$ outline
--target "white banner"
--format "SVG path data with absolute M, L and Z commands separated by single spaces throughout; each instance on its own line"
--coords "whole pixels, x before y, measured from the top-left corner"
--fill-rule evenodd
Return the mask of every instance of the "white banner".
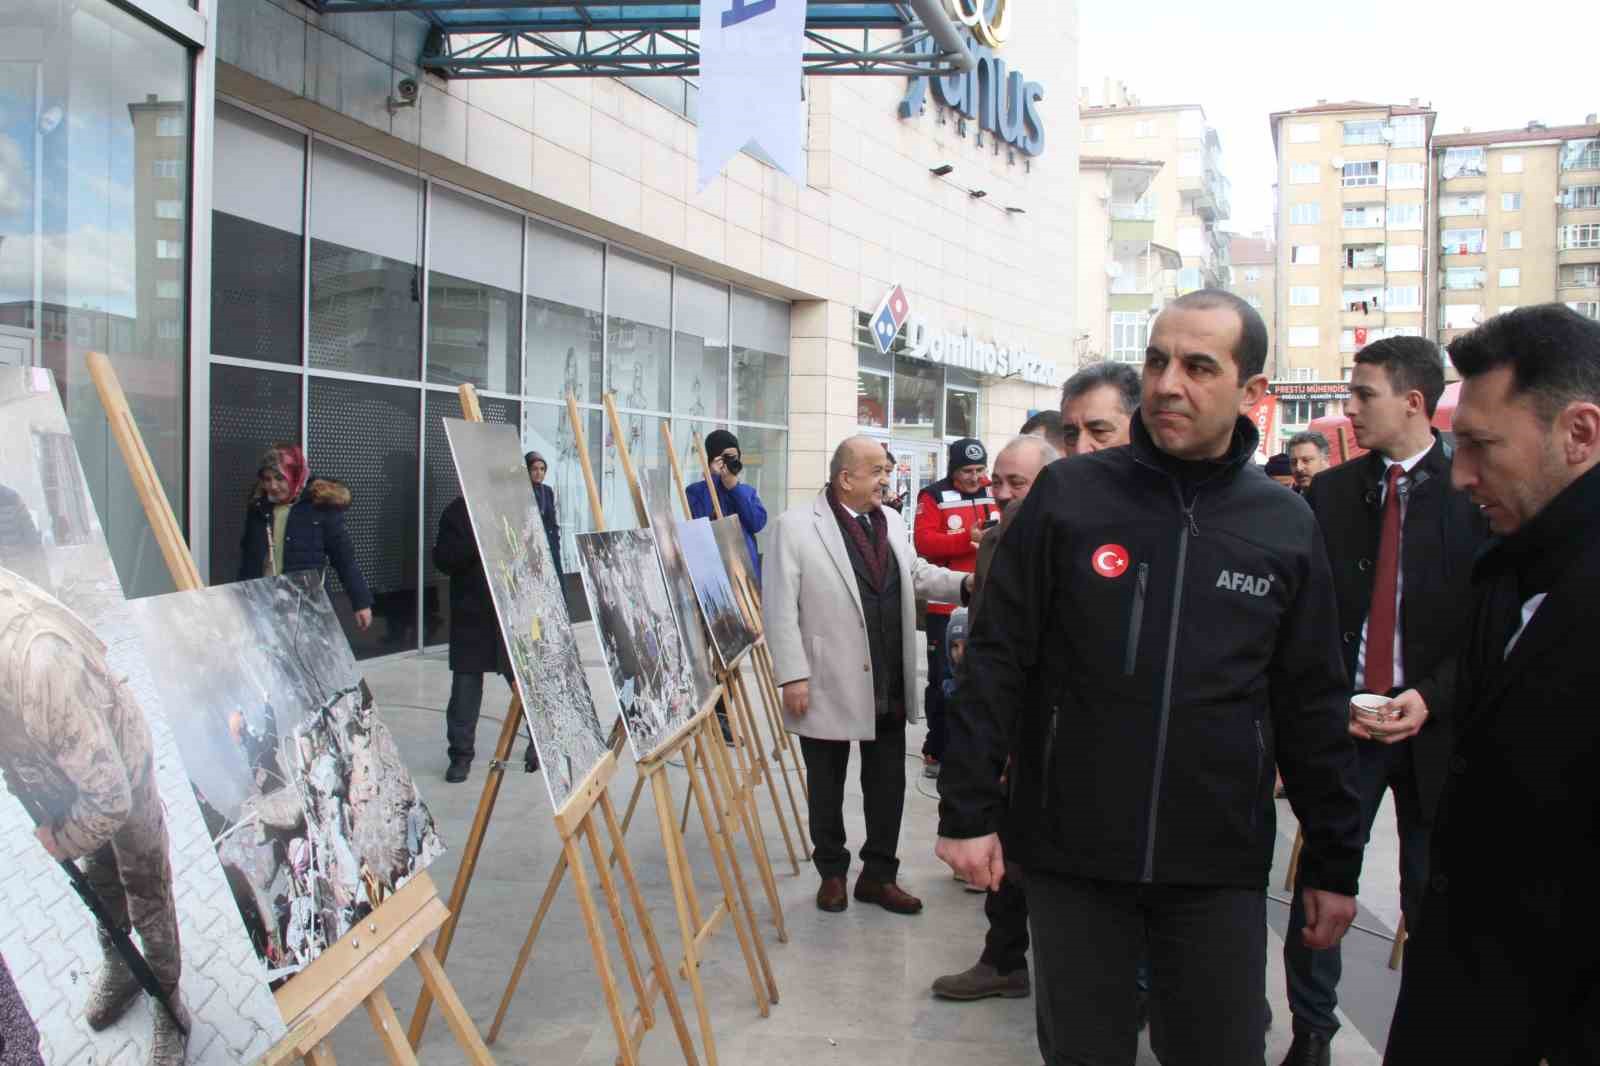
M 806 0 L 702 0 L 700 7 L 700 68 L 698 186 L 702 190 L 719 174 L 728 160 L 752 141 L 796 182 L 804 182 L 802 75 Z

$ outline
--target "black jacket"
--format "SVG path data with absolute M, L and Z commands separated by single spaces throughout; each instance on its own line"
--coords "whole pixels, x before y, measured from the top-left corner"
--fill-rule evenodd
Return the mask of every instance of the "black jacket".
M 941 777 L 941 835 L 962 838 L 997 831 L 1003 797 L 997 780 L 1009 747 L 1013 749 L 1011 820 L 1022 863 L 1063 874 L 1113 881 L 1261 888 L 1267 880 L 1275 839 L 1272 768 L 1275 757 L 1307 836 L 1301 876 L 1306 885 L 1354 895 L 1360 869 L 1362 837 L 1354 747 L 1346 731 L 1348 688 L 1337 639 L 1333 588 L 1319 532 L 1307 506 L 1248 462 L 1258 438 L 1249 420 L 1240 419 L 1229 454 L 1195 488 L 1191 506 L 1136 413 L 1131 445 L 1056 462 L 1042 471 L 996 551 L 966 655 L 970 680 L 951 714 L 949 746 Z
M 554 490 L 547 484 L 543 483 L 531 486 L 545 532 L 557 574 L 562 573 L 561 547 L 561 535 L 558 512 Z
M 1470 616 L 1470 572 L 1473 560 L 1488 535 L 1487 525 L 1466 495 L 1450 485 L 1451 448 L 1437 435 L 1433 447 L 1411 472 L 1403 525 L 1400 624 L 1406 688 L 1416 689 L 1429 707 L 1429 719 L 1420 733 L 1406 744 L 1412 756 L 1424 818 L 1431 820 L 1444 782 L 1451 745 L 1458 647 Z M 1381 490 L 1385 469 L 1381 455 L 1370 453 L 1317 475 L 1306 497 L 1323 533 L 1335 585 L 1344 662 L 1353 684 L 1356 677 L 1362 627 L 1369 612 L 1381 529 Z
M 331 563 L 349 595 L 353 611 L 372 607 L 373 597 L 358 565 L 353 545 L 343 517 L 351 502 L 351 493 L 342 483 L 328 479 L 310 478 L 288 514 L 282 563 L 284 573 L 321 569 Z M 241 544 L 240 581 L 258 578 L 266 575 L 273 507 L 266 497 L 258 494 L 249 504 Z
M 434 566 L 449 576 L 450 626 L 449 666 L 454 673 L 509 673 L 509 659 L 505 651 L 498 619 L 464 498 L 458 496 L 443 511 L 433 552 Z
M 1429 881 L 1407 946 L 1402 985 L 1385 1061 L 1393 1066 L 1421 1066 L 1447 1062 L 1534 1066 L 1544 1057 L 1554 1066 L 1600 1063 L 1600 926 L 1594 918 L 1596 871 L 1600 871 L 1600 654 L 1600 469 L 1594 469 L 1561 494 L 1520 531 L 1487 547 L 1474 569 L 1475 604 L 1469 636 L 1462 649 L 1455 746 L 1431 837 Z M 1521 619 L 1521 605 L 1539 591 L 1548 594 L 1507 657 L 1504 650 Z

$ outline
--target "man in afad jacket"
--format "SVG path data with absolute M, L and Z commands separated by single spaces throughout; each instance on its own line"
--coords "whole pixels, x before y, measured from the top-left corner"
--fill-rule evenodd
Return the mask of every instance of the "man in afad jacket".
M 1151 961 L 1151 1045 L 1165 1062 L 1233 1064 L 1263 1060 L 1266 952 L 1265 890 L 1275 841 L 1272 765 L 1276 758 L 1306 837 L 1301 869 L 1308 947 L 1336 944 L 1354 916 L 1363 841 L 1354 747 L 1346 729 L 1348 684 L 1336 631 L 1337 608 L 1326 553 L 1310 510 L 1253 466 L 1258 434 L 1246 414 L 1263 393 L 1267 334 L 1259 314 L 1232 294 L 1204 289 L 1176 300 L 1153 323 L 1130 444 L 1051 465 L 1042 472 L 997 549 L 965 656 L 970 680 L 953 711 L 941 801 L 938 855 L 969 880 L 987 887 L 1003 875 L 1005 858 L 996 832 L 1006 804 L 999 771 L 1011 753 L 1008 842 L 1020 849 L 1035 950 L 1035 981 L 1054 1062 L 1134 1063 L 1137 1047 L 1136 969 L 1142 953 Z
M 918 494 L 914 530 L 914 544 L 918 555 L 936 565 L 967 574 L 975 571 L 979 545 L 988 526 L 1000 516 L 986 476 L 987 454 L 981 441 L 965 437 L 949 445 L 946 477 L 927 486 Z M 939 680 L 945 676 L 944 647 L 949 617 L 959 604 L 929 600 L 926 611 L 928 679 L 923 701 L 928 726 L 923 748 L 924 775 L 937 778 L 946 745 L 945 699 Z

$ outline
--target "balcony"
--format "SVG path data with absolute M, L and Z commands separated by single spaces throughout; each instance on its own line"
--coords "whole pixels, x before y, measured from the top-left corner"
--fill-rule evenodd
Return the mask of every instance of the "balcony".
M 1111 239 L 1115 242 L 1147 243 L 1154 238 L 1154 219 L 1118 218 L 1113 214 L 1110 229 Z
M 1220 158 L 1214 138 L 1208 138 L 1202 157 L 1199 173 L 1191 174 L 1179 174 L 1177 181 L 1180 194 L 1190 194 L 1193 198 L 1196 213 L 1207 221 L 1214 222 L 1228 219 L 1231 214 L 1231 182 L 1221 173 Z

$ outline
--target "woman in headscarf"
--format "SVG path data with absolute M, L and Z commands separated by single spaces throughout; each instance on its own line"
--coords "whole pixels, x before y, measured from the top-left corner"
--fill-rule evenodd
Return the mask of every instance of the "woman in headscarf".
M 360 570 L 343 516 L 351 503 L 350 489 L 337 481 L 310 477 L 304 452 L 297 444 L 277 443 L 267 449 L 258 465 L 258 480 L 251 497 L 241 542 L 242 556 L 238 579 L 243 580 L 308 570 L 320 570 L 331 564 L 349 595 L 357 628 L 364 631 L 371 625 L 373 597 Z

